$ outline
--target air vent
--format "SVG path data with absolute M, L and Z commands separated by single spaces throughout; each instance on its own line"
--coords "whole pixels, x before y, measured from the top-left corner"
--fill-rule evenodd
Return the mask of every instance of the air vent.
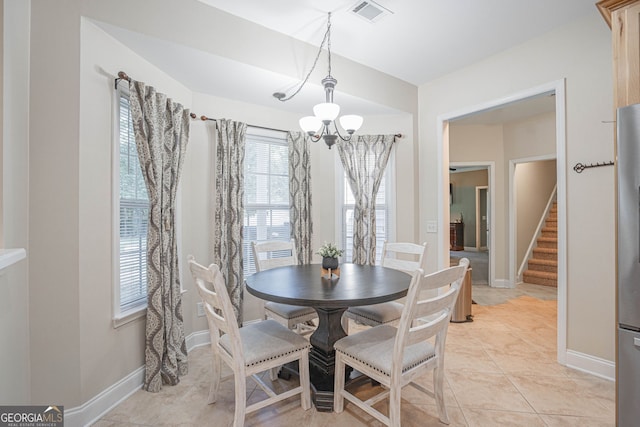
M 360 1 L 352 7 L 352 12 L 363 19 L 369 22 L 373 23 L 378 21 L 385 16 L 394 13 L 375 2 L 370 0 L 365 1 Z

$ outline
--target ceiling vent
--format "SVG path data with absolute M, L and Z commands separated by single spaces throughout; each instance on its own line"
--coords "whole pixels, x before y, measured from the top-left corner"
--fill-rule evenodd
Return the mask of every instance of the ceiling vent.
M 375 2 L 370 0 L 357 2 L 351 9 L 354 14 L 369 22 L 373 23 L 378 21 L 385 16 L 394 13 Z

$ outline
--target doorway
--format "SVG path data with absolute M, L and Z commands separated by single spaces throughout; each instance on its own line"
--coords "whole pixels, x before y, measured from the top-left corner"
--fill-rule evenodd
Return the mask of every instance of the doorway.
M 448 175 L 447 171 L 450 163 L 450 122 L 482 112 L 503 109 L 523 101 L 539 97 L 553 95 L 555 111 L 555 155 L 557 163 L 558 238 L 557 321 L 557 358 L 559 363 L 566 364 L 567 354 L 566 332 L 567 314 L 566 222 L 566 168 L 565 81 L 562 79 L 511 95 L 505 98 L 498 99 L 444 114 L 438 115 L 438 129 L 442 129 L 438 134 L 437 154 L 440 161 L 438 167 L 438 210 L 441 214 L 441 219 L 438 230 L 439 244 L 443 250 L 439 256 L 438 262 L 441 267 L 445 267 L 445 259 L 449 259 L 449 242 L 445 230 L 446 222 L 450 216 L 448 198 L 445 204 L 445 191 L 448 187 Z M 509 272 L 501 271 L 505 278 L 505 287 L 514 287 L 508 278 L 515 276 L 515 265 L 501 266 Z M 495 229 L 496 215 L 490 216 L 489 235 L 489 246 L 495 245 L 496 230 Z M 506 174 L 503 163 L 501 175 L 503 180 Z M 503 199 L 501 208 L 505 213 L 504 205 L 507 201 Z M 497 199 L 494 192 L 490 199 Z M 503 235 L 503 243 L 509 240 Z M 496 254 L 494 250 L 492 259 L 496 259 Z M 495 208 L 491 212 L 496 213 Z
M 450 230 L 458 229 L 457 236 L 461 242 L 455 245 L 451 241 L 449 254 L 450 258 L 468 258 L 473 265 L 472 280 L 473 285 L 482 285 L 494 287 L 495 283 L 495 262 L 491 246 L 491 211 L 495 208 L 491 195 L 495 192 L 488 190 L 495 185 L 495 162 L 452 162 L 449 166 L 449 179 L 451 191 L 450 214 Z M 478 232 L 484 229 L 484 233 Z

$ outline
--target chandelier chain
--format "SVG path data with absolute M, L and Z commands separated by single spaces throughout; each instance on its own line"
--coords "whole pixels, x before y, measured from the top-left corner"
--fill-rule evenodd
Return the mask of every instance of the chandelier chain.
M 313 64 L 311 68 L 304 79 L 298 87 L 294 93 L 287 97 L 276 98 L 282 102 L 288 101 L 297 95 L 302 89 L 305 85 L 309 79 L 312 73 L 315 69 L 325 43 L 327 43 L 328 57 L 328 67 L 329 75 L 331 75 L 331 69 L 330 32 L 331 24 L 330 20 L 331 16 L 331 11 L 329 14 L 327 28 L 317 54 L 314 60 Z

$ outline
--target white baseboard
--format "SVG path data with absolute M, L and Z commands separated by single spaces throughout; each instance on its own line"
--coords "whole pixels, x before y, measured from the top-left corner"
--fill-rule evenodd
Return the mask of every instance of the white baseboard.
M 615 363 L 604 359 L 571 350 L 566 350 L 566 366 L 584 372 L 612 381 L 615 381 Z
M 510 281 L 505 279 L 496 279 L 491 286 L 491 287 L 498 288 L 512 288 L 514 287 Z
M 80 406 L 65 410 L 64 417 L 64 422 L 67 427 L 88 426 L 94 423 L 116 406 L 141 388 L 143 384 L 145 368 L 142 366 Z M 194 332 L 185 338 L 188 352 L 195 348 L 210 344 L 209 334 L 208 330 Z

